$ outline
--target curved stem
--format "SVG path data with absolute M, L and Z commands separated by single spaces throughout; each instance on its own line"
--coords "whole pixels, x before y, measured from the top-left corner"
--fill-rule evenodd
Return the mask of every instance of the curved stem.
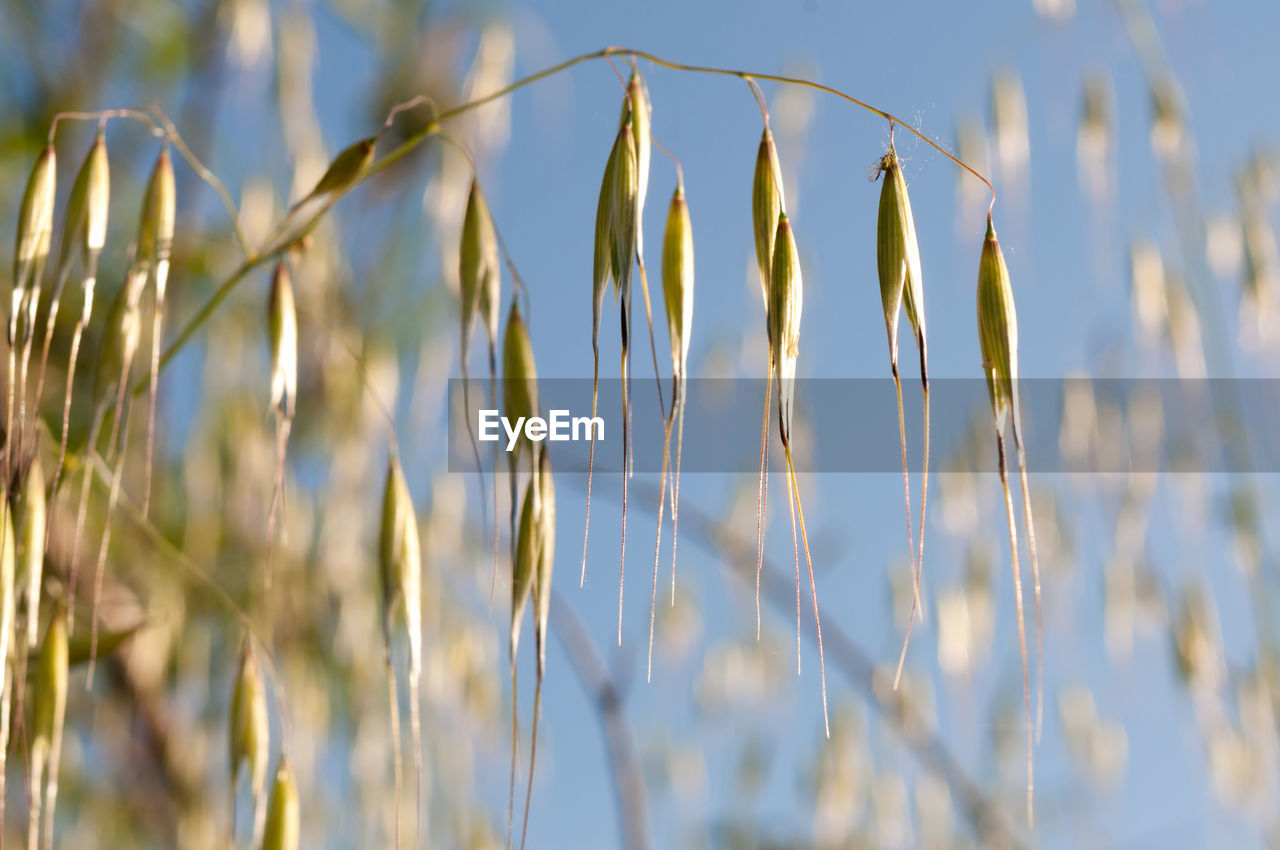
M 63 120 L 95 120 L 101 123 L 113 118 L 129 118 L 149 126 L 153 134 L 171 142 L 195 174 L 218 194 L 226 209 L 239 246 L 247 258 L 252 258 L 254 253 L 242 228 L 237 208 L 228 190 L 219 178 L 200 161 L 187 145 L 162 109 L 153 107 L 148 110 L 132 108 L 123 108 L 90 112 L 62 112 L 55 114 L 51 122 L 48 138 L 49 143 L 53 144 L 58 123 Z
M 990 192 L 993 206 L 996 195 L 994 188 L 986 177 L 913 126 L 894 115 L 835 88 L 802 78 L 680 63 L 664 59 L 646 51 L 613 46 L 575 56 L 515 81 L 488 94 L 439 113 L 436 117 L 374 163 L 346 187 L 334 193 L 334 201 L 414 151 L 429 136 L 437 133 L 448 121 L 500 99 L 514 92 L 589 61 L 615 56 L 628 56 L 646 60 L 671 70 L 735 77 L 747 81 L 764 80 L 809 88 L 837 97 L 904 128 L 984 184 Z M 213 295 L 180 332 L 161 358 L 160 367 L 164 368 L 185 345 L 241 280 L 253 269 L 275 258 L 293 244 L 293 240 L 283 243 L 277 242 L 260 253 L 250 255 L 218 288 Z M 317 210 L 299 230 L 305 234 L 331 206 L 331 202 Z M 135 386 L 135 395 L 146 388 L 148 379 Z M 66 112 L 60 117 L 73 117 Z

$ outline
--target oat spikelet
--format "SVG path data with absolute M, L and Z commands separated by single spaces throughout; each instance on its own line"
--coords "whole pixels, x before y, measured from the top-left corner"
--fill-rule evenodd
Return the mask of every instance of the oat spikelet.
M 397 457 L 393 454 L 389 460 L 381 523 L 379 557 L 385 651 L 384 655 L 393 705 L 397 703 L 390 651 L 394 618 L 398 609 L 403 609 L 410 652 L 408 681 L 411 701 L 411 729 L 416 774 L 415 801 L 419 798 L 422 778 L 420 731 L 419 687 L 421 664 L 421 548 L 416 514 L 404 474 Z M 400 790 L 397 786 L 396 805 L 396 830 L 398 843 Z M 397 736 L 395 759 L 399 761 L 399 740 Z
M 623 428 L 622 520 L 620 538 L 618 641 L 621 645 L 629 478 L 633 471 L 631 438 L 632 416 L 631 393 L 631 337 L 632 331 L 631 286 L 637 235 L 638 209 L 638 158 L 631 121 L 627 119 L 619 131 L 616 167 L 611 207 L 612 261 L 615 297 L 620 300 Z
M 154 307 L 151 340 L 150 376 L 148 388 L 148 412 L 142 507 L 143 517 L 148 515 L 150 502 L 160 349 L 166 293 L 176 216 L 176 194 L 174 172 L 167 146 L 161 149 L 147 185 L 139 226 L 135 262 L 141 264 L 154 284 Z
M 927 370 L 927 356 L 921 264 L 913 217 L 901 166 L 896 151 L 892 148 L 880 159 L 879 170 L 884 176 L 879 207 L 877 227 L 877 267 L 890 351 L 891 367 L 898 407 L 903 474 L 904 503 L 913 581 L 913 601 L 894 682 L 895 690 L 899 682 L 917 609 L 924 616 L 919 591 L 923 562 L 924 530 L 927 495 L 929 445 L 929 404 Z M 900 310 L 904 305 L 917 343 L 920 359 L 924 420 L 924 457 L 922 475 L 920 542 L 918 557 L 912 531 L 910 491 L 901 383 L 898 367 L 898 326 Z
M 313 189 L 292 207 L 281 229 L 277 244 L 288 245 L 298 241 L 305 237 L 327 209 L 364 174 L 373 161 L 377 137 L 372 136 L 353 143 L 337 154 Z
M 778 384 L 779 431 L 786 458 L 789 504 L 791 510 L 797 593 L 797 672 L 800 668 L 800 584 L 799 551 L 795 537 L 796 515 L 798 517 L 810 582 L 820 666 L 820 675 L 826 735 L 830 737 L 826 692 L 825 663 L 816 588 L 801 500 L 795 474 L 791 443 L 792 408 L 803 297 L 802 273 L 792 229 L 785 213 L 780 213 L 778 221 L 770 286 L 769 324 L 773 355 L 773 371 Z
M 17 347 L 21 341 L 19 334 L 30 287 L 37 286 L 42 277 L 51 244 L 56 188 L 56 154 L 50 144 L 39 155 L 26 185 L 19 211 L 14 251 L 11 302 L 7 337 L 8 347 L 8 397 L 5 427 L 5 480 L 10 477 L 14 441 L 14 409 L 17 392 Z
M 287 759 L 282 753 L 270 797 L 262 845 L 263 850 L 297 850 L 299 844 L 300 822 L 300 808 L 296 782 L 288 766 Z
M 629 117 L 636 154 L 636 175 L 635 219 L 636 235 L 635 258 L 639 272 L 645 311 L 645 315 L 661 418 L 665 421 L 665 414 L 646 264 L 644 256 L 643 219 L 652 151 L 651 119 L 652 107 L 644 80 L 637 67 L 633 66 L 620 116 L 620 126 L 625 125 Z M 628 454 L 629 463 L 633 455 Z
M 26 641 L 28 649 L 35 649 L 38 641 L 39 605 L 42 584 L 46 537 L 46 506 L 45 477 L 38 453 L 31 460 L 22 484 L 21 496 L 17 509 L 19 558 L 18 571 L 25 581 Z
M 103 133 L 99 131 L 73 185 L 65 216 L 53 291 L 47 316 L 34 404 L 38 407 L 42 399 L 44 380 L 49 352 L 63 290 L 76 255 L 81 257 L 81 281 L 82 306 L 73 334 L 68 361 L 58 461 L 54 473 L 52 492 L 56 492 L 62 473 L 65 456 L 73 386 L 81 339 L 91 317 L 99 261 L 105 242 L 108 220 L 110 189 L 109 162 Z
M 682 436 L 685 382 L 692 317 L 693 293 L 693 245 L 691 224 L 682 180 L 677 183 L 669 209 L 663 244 L 662 280 L 673 371 L 672 404 L 664 423 L 664 447 L 657 516 L 648 654 L 648 675 L 651 680 L 653 642 L 656 613 L 656 597 L 664 502 L 666 497 L 667 475 L 672 427 L 678 417 Z M 672 515 L 673 529 L 671 594 L 674 605 L 675 581 L 676 534 L 678 528 L 678 493 L 681 436 L 677 436 L 676 460 L 672 488 Z
M 473 178 L 464 215 L 459 256 L 460 306 L 460 365 L 463 382 L 464 406 L 467 431 L 473 452 L 479 484 L 482 517 L 484 513 L 487 500 L 478 443 L 472 428 L 469 397 L 468 356 L 472 324 L 478 312 L 483 322 L 490 352 L 491 388 L 495 379 L 496 363 L 492 353 L 496 350 L 501 280 L 501 266 L 496 232 L 485 196 L 477 179 Z M 496 585 L 497 563 L 497 549 L 495 541 L 490 590 L 490 601 Z M 492 533 L 497 535 L 496 520 Z
M 760 578 L 763 565 L 764 535 L 767 505 L 768 436 L 774 369 L 773 335 L 768 316 L 771 300 L 771 279 L 778 217 L 785 212 L 785 201 L 782 184 L 780 163 L 771 130 L 766 122 L 758 149 L 753 178 L 752 197 L 752 217 L 755 248 L 765 310 L 769 365 L 766 380 L 766 390 L 762 419 L 761 442 L 757 497 L 757 559 L 756 584 L 757 639 L 759 638 L 761 621 L 759 600 Z
M 1009 420 L 1021 453 L 1017 363 L 1017 321 L 1009 273 L 989 214 L 980 263 L 977 290 L 979 340 L 995 425 L 1000 473 L 1008 525 L 1024 691 L 1024 707 L 1026 718 L 1027 782 L 1026 806 L 1029 825 L 1034 826 L 1033 720 L 1031 709 L 1021 578 L 1019 565 L 1015 515 L 1008 480 L 1008 467 L 1004 433 Z M 1033 555 L 1033 579 L 1036 591 L 1037 623 L 1039 636 L 1039 589 L 1038 566 Z M 1030 506 L 1027 497 L 1024 470 L 1023 489 L 1029 536 L 1033 534 L 1030 524 Z
M 605 297 L 612 272 L 612 220 L 610 215 L 620 142 L 615 140 L 606 164 L 598 199 L 595 222 L 593 246 L 593 323 L 592 327 L 593 379 L 592 418 L 596 417 L 598 409 L 599 355 L 599 334 Z M 590 437 L 582 561 L 581 565 L 580 586 L 584 584 L 589 529 L 590 503 L 594 462 L 595 430 L 591 429 Z
M 52 846 L 60 757 L 67 692 L 69 659 L 66 609 L 60 602 L 49 624 L 40 656 L 34 685 L 31 760 L 28 793 L 32 808 L 28 818 L 28 850 L 36 850 L 42 821 L 46 850 Z
M 664 237 L 663 270 L 664 299 L 667 309 L 668 329 L 672 344 L 673 370 L 673 409 L 677 425 L 677 444 L 671 504 L 673 529 L 672 548 L 672 604 L 674 604 L 677 543 L 678 539 L 678 510 L 684 416 L 688 379 L 688 356 L 692 333 L 694 278 L 694 252 L 691 220 L 681 178 L 673 196 Z
M 506 414 L 512 421 L 537 415 L 538 407 L 536 366 L 528 331 L 519 309 L 517 299 L 513 297 L 509 313 L 503 344 L 503 372 L 502 376 L 503 404 Z M 528 454 L 530 476 L 534 474 L 537 464 L 536 451 L 539 444 L 530 441 L 522 432 L 518 437 L 514 450 L 508 453 L 510 494 L 510 538 L 514 553 L 517 541 L 516 530 L 516 514 L 518 506 L 518 476 L 521 457 Z
M 246 635 L 241 649 L 230 711 L 229 746 L 231 773 L 232 817 L 231 826 L 234 832 L 236 790 L 242 769 L 247 769 L 250 789 L 253 801 L 253 841 L 256 845 L 262 833 L 269 751 L 269 723 L 265 689 L 260 670 L 249 639 Z

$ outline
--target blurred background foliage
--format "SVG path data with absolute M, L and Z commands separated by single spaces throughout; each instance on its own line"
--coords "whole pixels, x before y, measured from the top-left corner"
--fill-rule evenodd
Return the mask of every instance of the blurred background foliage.
M 757 641 L 750 611 L 754 475 L 701 475 L 686 480 L 677 603 L 659 607 L 654 682 L 639 677 L 645 628 L 632 592 L 623 647 L 613 647 L 616 475 L 599 478 L 586 590 L 572 584 L 583 491 L 577 470 L 559 473 L 558 593 L 530 840 L 531 847 L 703 847 L 1276 846 L 1280 841 L 1280 748 L 1274 476 L 1154 473 L 1032 476 L 1046 579 L 1046 711 L 1037 755 L 1039 830 L 1023 826 L 1020 683 L 999 494 L 990 471 L 990 422 L 978 421 L 953 456 L 936 458 L 925 607 L 900 692 L 888 686 L 911 595 L 893 476 L 805 476 L 832 688 L 832 738 L 822 737 L 811 635 L 802 679 L 791 670 L 789 545 L 775 505 L 765 594 L 777 607 Z M 167 0 L 3 1 L 0 20 L 0 234 L 13 232 L 22 184 L 58 110 L 162 106 L 195 153 L 230 187 L 251 244 L 260 246 L 341 147 L 381 126 L 391 106 L 423 93 L 444 110 L 577 52 L 620 42 L 679 60 L 819 78 L 911 118 L 996 182 L 1020 311 L 1024 371 L 1038 376 L 1271 377 L 1277 352 L 1280 260 L 1275 238 L 1279 120 L 1267 87 L 1279 69 L 1257 40 L 1276 16 L 1263 2 L 1216 7 L 1191 0 L 1008 0 L 972 13 L 920 4 L 856 10 L 742 5 L 546 4 Z M 395 799 L 381 647 L 375 537 L 392 419 L 424 539 L 424 781 L 420 837 L 410 792 L 398 804 L 415 846 L 486 848 L 504 845 L 510 694 L 506 681 L 505 557 L 490 605 L 488 538 L 473 475 L 448 471 L 447 379 L 457 376 L 457 242 L 472 167 L 455 151 L 432 140 L 343 199 L 294 261 L 300 328 L 300 386 L 271 591 L 261 584 L 276 452 L 267 401 L 266 269 L 248 278 L 163 375 L 152 517 L 138 517 L 144 417 L 134 416 L 101 613 L 106 630 L 141 629 L 111 654 L 89 692 L 78 669 L 70 686 L 56 846 L 225 847 L 232 827 L 226 721 L 245 617 L 268 648 L 283 702 L 271 701 L 272 762 L 284 746 L 300 785 L 304 847 L 389 846 Z M 531 327 L 542 376 L 586 376 L 590 217 L 620 95 L 611 71 L 596 62 L 453 122 L 490 189 L 495 218 L 532 293 Z M 860 176 L 884 149 L 884 128 L 798 88 L 768 88 L 809 293 L 802 375 L 883 376 L 883 344 L 870 274 L 874 196 Z M 685 158 L 699 261 L 693 375 L 758 377 L 765 363 L 748 237 L 747 182 L 759 126 L 745 90 L 648 68 L 659 138 Z M 972 295 L 985 193 L 919 145 L 908 157 L 935 328 L 935 374 L 976 377 Z M 180 162 L 170 328 L 181 327 L 241 260 L 220 200 Z M 1139 402 L 1121 410 L 1081 390 L 1065 400 L 1063 421 L 1033 423 L 1032 440 L 1058 440 L 1064 456 L 1142 457 L 1159 449 L 1162 421 Z M 141 125 L 117 119 L 107 127 L 114 192 L 99 304 L 119 287 L 155 141 Z M 634 586 L 643 588 L 657 476 L 636 476 Z M 75 506 L 63 495 L 51 506 L 50 583 L 66 576 Z M 23 760 L 14 740 L 4 838 L 19 842 L 26 830 Z M 59 124 L 60 203 L 94 125 Z M 88 380 L 78 381 L 71 447 L 80 453 L 89 427 Z M 424 108 L 401 116 L 380 152 L 424 125 Z M 102 530 L 106 491 L 95 489 L 88 540 Z M 66 352 L 75 311 L 63 311 L 53 351 Z M 236 846 L 249 841 L 243 786 Z M 95 322 L 84 347 L 91 364 L 102 334 Z M 655 158 L 654 199 L 669 185 Z M 87 578 L 73 604 L 88 617 Z

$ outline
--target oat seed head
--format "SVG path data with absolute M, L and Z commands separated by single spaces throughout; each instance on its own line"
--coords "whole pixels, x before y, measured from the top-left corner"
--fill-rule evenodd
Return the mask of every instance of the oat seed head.
M 517 417 L 527 418 L 538 415 L 537 376 L 533 352 L 527 329 L 516 302 L 513 297 L 506 328 L 502 356 L 503 373 L 502 378 L 504 413 L 511 421 L 516 421 Z M 528 441 L 525 437 L 521 436 L 512 454 L 512 465 L 516 464 Z
M 288 765 L 286 757 L 282 753 L 273 786 L 266 817 L 266 823 L 262 846 L 263 850 L 297 850 L 299 843 L 300 821 L 300 808 L 296 783 Z
M 403 604 L 410 645 L 411 670 L 418 670 L 421 656 L 421 547 L 415 508 L 398 458 L 394 454 L 389 458 L 381 521 L 379 558 L 383 605 L 383 618 L 388 641 L 396 607 Z
M 633 69 L 628 85 L 628 100 L 623 104 L 620 125 L 625 124 L 630 110 L 632 132 L 636 153 L 637 176 L 635 205 L 637 212 L 637 250 L 643 253 L 642 219 L 647 193 L 652 150 L 651 125 L 652 106 L 644 80 L 638 69 Z
M 233 795 L 242 764 L 247 763 L 253 797 L 257 801 L 264 792 L 269 752 L 269 724 L 266 697 L 260 670 L 247 636 L 240 652 L 238 670 L 232 700 L 230 722 L 230 750 L 232 791 Z
M 1009 273 L 990 216 L 988 216 L 986 234 L 981 255 L 977 287 L 977 306 L 979 338 L 992 409 L 1000 430 L 1016 401 L 1017 363 L 1017 321 Z
M 545 670 L 546 652 L 555 546 L 556 518 L 555 486 L 548 452 L 544 449 L 540 454 L 537 479 L 540 499 L 536 519 L 537 523 L 538 557 L 536 573 L 534 577 L 532 591 L 534 601 L 535 631 L 539 677 Z
M 56 184 L 56 156 L 53 146 L 49 145 L 43 149 L 37 159 L 25 188 L 18 219 L 13 262 L 13 287 L 18 288 L 24 287 L 33 281 L 28 280 L 49 252 L 53 225 Z
M 176 206 L 175 178 L 170 155 L 167 147 L 161 149 L 148 181 L 139 223 L 137 242 L 137 259 L 148 263 L 167 258 L 170 252 L 175 228 Z
M 490 345 L 496 345 L 498 330 L 498 314 L 500 298 L 500 260 L 496 233 L 486 199 L 478 181 L 473 178 L 465 210 L 459 256 L 459 274 L 461 298 L 461 321 L 464 354 L 475 312 L 479 311 Z
M 752 211 L 757 261 L 761 283 L 762 295 L 766 312 L 770 307 L 770 279 L 772 272 L 774 247 L 778 218 L 785 210 L 780 164 L 775 143 L 770 128 L 766 125 L 762 134 L 755 165 L 752 193 Z
M 45 550 L 46 514 L 45 478 L 38 454 L 33 457 L 23 481 L 17 516 L 19 553 L 18 576 L 25 581 L 27 621 L 27 642 L 29 648 L 35 649 L 38 638 L 39 604 L 43 575 L 43 567 Z
M 617 149 L 610 207 L 611 258 L 615 289 L 615 297 L 621 296 L 625 304 L 629 298 L 633 266 L 637 243 L 638 213 L 638 158 L 632 122 L 627 120 L 620 129 L 615 145 Z
M 350 186 L 372 163 L 377 139 L 375 135 L 359 141 L 344 149 L 335 157 L 310 194 L 311 197 L 341 192 Z
M 285 263 L 281 260 L 276 266 L 272 280 L 268 305 L 271 352 L 271 406 L 280 410 L 287 418 L 292 418 L 296 404 L 297 382 L 297 357 L 298 337 L 296 308 L 290 274 Z
M 779 413 L 784 440 L 789 439 L 792 403 L 803 298 L 803 282 L 796 244 L 786 213 L 781 213 L 778 218 L 771 278 L 771 296 L 769 310 L 769 326 L 773 349 L 773 366 L 779 386 Z
M 60 605 L 50 621 L 39 657 L 39 664 L 33 698 L 33 748 L 40 747 L 47 751 L 64 716 L 68 681 L 69 648 L 65 610 Z
M 597 350 L 599 331 L 607 285 L 613 272 L 613 240 L 611 215 L 614 183 L 619 149 L 619 145 L 616 140 L 611 149 L 602 178 L 596 213 L 593 249 L 593 350 Z
M 69 197 L 60 239 L 56 278 L 60 283 L 64 279 L 78 250 L 87 265 L 92 254 L 101 251 L 105 243 L 110 193 L 109 164 L 104 134 L 99 130 L 73 183 Z
M 538 539 L 541 529 L 540 519 L 536 516 L 539 498 L 535 493 L 537 483 L 535 475 L 526 488 L 519 520 L 513 569 L 510 626 L 510 658 L 513 665 L 517 656 L 521 627 L 526 607 L 538 572 L 542 549 Z
M 678 183 L 673 195 L 668 214 L 664 236 L 662 262 L 662 280 L 674 375 L 681 378 L 686 374 L 692 322 L 694 277 L 694 250 L 690 216 L 682 184 Z
M 918 337 L 923 334 L 924 321 L 921 265 L 913 217 L 900 162 L 895 150 L 891 149 L 881 160 L 883 179 L 877 222 L 877 263 L 882 301 L 888 334 L 891 357 L 896 368 L 898 322 L 899 307 L 905 306 L 909 322 Z

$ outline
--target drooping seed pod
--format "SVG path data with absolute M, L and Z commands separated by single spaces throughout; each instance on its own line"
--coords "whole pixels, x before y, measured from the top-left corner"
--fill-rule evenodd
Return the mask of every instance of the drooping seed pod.
M 613 246 L 612 221 L 613 185 L 616 176 L 619 142 L 615 141 L 611 149 L 602 178 L 596 213 L 593 248 L 593 351 L 596 357 L 598 371 L 598 339 L 605 295 L 613 267 Z
M 296 850 L 299 844 L 300 822 L 300 810 L 298 793 L 294 777 L 288 766 L 287 759 L 282 753 L 270 797 L 262 846 L 263 850 Z
M 376 136 L 358 141 L 339 152 L 305 200 L 338 193 L 343 191 L 362 175 L 372 162 L 377 140 Z
M 757 492 L 757 587 L 756 600 L 758 636 L 760 626 L 759 577 L 762 571 L 768 495 L 767 478 L 769 441 L 768 436 L 774 372 L 774 342 L 770 316 L 771 304 L 771 280 L 778 218 L 785 213 L 785 203 L 779 158 L 770 127 L 766 119 L 757 153 L 754 169 L 752 189 L 752 215 L 753 233 L 764 308 L 766 315 L 765 327 L 768 344 L 768 365 L 763 406 Z
M 1037 704 L 1034 727 L 1039 729 L 1043 708 L 1043 661 L 1041 615 L 1041 586 L 1019 406 L 1017 359 L 1017 321 L 1009 272 L 989 213 L 980 262 L 977 289 L 977 305 L 979 340 L 995 425 L 1001 482 L 1005 502 L 1016 603 L 1016 615 L 1023 676 L 1027 759 L 1027 821 L 1034 826 L 1034 774 L 1032 749 L 1033 725 L 1015 515 L 1008 480 L 1008 462 L 1004 434 L 1008 422 L 1017 451 L 1034 593 L 1037 631 Z
M 992 408 L 998 431 L 1003 431 L 1006 420 L 1012 410 L 1017 417 L 1017 321 L 1009 273 L 989 215 L 980 262 L 977 291 L 977 307 L 979 340 Z
M 538 473 L 535 478 L 539 489 L 539 503 L 536 514 L 538 553 L 537 567 L 532 586 L 535 620 L 535 637 L 538 662 L 538 676 L 542 675 L 545 669 L 545 662 L 555 546 L 556 516 L 555 488 L 548 452 L 544 449 L 540 454 Z
M 416 511 L 398 458 L 393 453 L 389 460 L 382 512 L 379 555 L 384 631 L 389 646 L 392 624 L 397 607 L 403 605 L 410 646 L 410 668 L 412 677 L 420 668 L 421 646 L 421 550 Z
M 919 586 L 923 565 L 923 549 L 928 476 L 929 438 L 929 409 L 926 336 L 921 262 L 911 206 L 901 165 L 895 149 L 891 148 L 880 160 L 879 169 L 883 177 L 877 221 L 877 267 L 890 351 L 891 367 L 897 399 L 903 472 L 904 505 L 913 580 L 913 600 L 895 682 L 896 688 L 906 656 L 916 611 L 920 607 Z M 899 310 L 904 305 L 918 348 L 924 406 L 924 456 L 920 522 L 921 526 L 920 556 L 918 561 L 911 520 L 911 502 L 901 384 L 897 363 Z
M 155 280 L 157 303 L 164 303 L 168 271 L 176 220 L 176 195 L 174 171 L 168 148 L 164 147 L 160 151 L 148 181 L 140 216 L 136 247 L 136 260 L 148 264 Z
M 638 200 L 638 188 L 639 168 L 633 119 L 627 119 L 619 130 L 616 142 L 615 174 L 611 182 L 610 227 L 612 245 L 611 262 L 616 297 L 621 296 L 624 310 L 629 310 L 632 273 L 637 244 L 637 231 L 639 215 Z
M 664 440 L 663 469 L 667 466 L 672 420 L 677 423 L 676 455 L 672 487 L 672 601 L 674 605 L 678 516 L 679 488 L 682 454 L 682 440 L 687 381 L 688 355 L 692 333 L 694 274 L 694 254 L 691 222 L 682 179 L 678 179 L 670 206 L 664 234 L 662 272 L 665 304 L 671 349 L 673 377 L 673 398 Z M 655 543 L 655 598 L 658 553 L 661 537 L 662 503 L 666 493 L 660 492 L 657 539 Z M 666 490 L 665 472 L 659 490 Z
M 62 724 L 67 691 L 69 663 L 68 640 L 65 614 L 60 608 L 51 619 L 40 654 L 37 683 L 34 690 L 33 727 L 33 748 L 41 747 L 47 753 Z
M 521 315 L 517 301 L 513 298 L 507 321 L 502 354 L 503 371 L 502 380 L 504 411 L 510 421 L 517 421 L 519 417 L 529 418 L 538 415 L 537 373 L 533 352 L 526 325 Z M 533 445 L 522 433 L 510 455 L 512 470 L 516 469 L 526 444 L 532 450 Z
M 297 382 L 297 339 L 298 335 L 296 308 L 290 274 L 285 263 L 281 261 L 277 263 L 272 280 L 268 305 L 271 354 L 271 375 L 270 404 L 288 418 L 292 418 L 296 404 Z
M 651 135 L 651 118 L 652 108 L 643 76 L 634 67 L 627 86 L 627 100 L 623 104 L 620 125 L 625 124 L 629 113 L 636 155 L 636 252 L 643 256 L 643 236 L 642 223 L 650 169 L 652 144 Z
M 682 378 L 686 375 L 692 323 L 694 275 L 694 249 L 690 216 L 682 182 L 678 182 L 669 209 L 664 235 L 662 267 L 664 298 L 671 349 L 673 374 Z
M 78 247 L 82 258 L 82 297 L 81 312 L 75 326 L 66 367 L 66 385 L 58 462 L 54 472 L 53 489 L 57 488 L 61 476 L 70 422 L 70 407 L 81 338 L 92 314 L 99 259 L 105 243 L 109 205 L 110 187 L 109 164 L 104 135 L 100 130 L 74 182 L 65 216 L 54 288 L 48 309 L 35 396 L 37 407 L 43 397 L 44 380 L 62 292 L 69 275 L 71 263 Z
M 621 136 L 618 136 L 611 148 L 602 178 L 597 204 L 593 243 L 592 340 L 593 368 L 592 418 L 595 418 L 598 408 L 599 367 L 599 336 L 605 296 L 614 265 L 612 219 L 612 207 Z M 584 525 L 584 539 L 580 582 L 585 582 L 585 573 L 594 462 L 595 433 L 592 429 L 590 439 Z
M 45 478 L 40 460 L 37 454 L 30 463 L 22 487 L 18 510 L 18 540 L 20 561 L 18 570 L 25 582 L 27 639 L 29 648 L 35 649 L 38 640 L 39 606 L 42 583 L 46 528 L 46 509 Z
M 139 225 L 136 249 L 135 265 L 144 283 L 148 276 L 154 281 L 154 308 L 151 338 L 150 379 L 148 386 L 148 411 L 142 507 L 144 516 L 149 512 L 159 371 L 159 363 L 165 301 L 176 216 L 176 194 L 174 174 L 168 146 L 161 148 L 147 185 Z M 133 297 L 137 298 L 139 293 L 134 291 Z
M 912 213 L 906 186 L 896 151 L 891 149 L 881 160 L 880 167 L 884 177 L 880 199 L 877 227 L 877 259 L 882 303 L 888 334 L 892 367 L 896 373 L 897 367 L 899 308 L 905 306 L 909 321 L 919 340 L 924 334 L 923 290 L 920 257 Z
M 789 440 L 791 415 L 803 298 L 803 284 L 798 254 L 791 226 L 785 212 L 778 217 L 770 284 L 769 326 L 774 358 L 773 368 L 779 388 L 779 407 L 780 423 L 784 444 Z
M 491 346 L 496 346 L 498 330 L 498 306 L 500 295 L 501 269 L 497 236 L 486 200 L 478 180 L 472 179 L 464 216 L 459 259 L 459 273 L 461 297 L 461 328 L 463 356 L 465 361 L 473 318 L 478 310 Z
M 757 260 L 765 309 L 770 310 L 770 279 L 772 272 L 774 248 L 778 218 L 785 210 L 780 163 L 771 130 L 766 123 L 759 146 L 755 166 L 752 191 L 752 216 Z
M 229 742 L 231 773 L 231 788 L 233 799 L 242 768 L 247 768 L 254 805 L 254 823 L 259 823 L 258 817 L 264 798 L 269 754 L 269 723 L 266 696 L 260 669 L 247 635 L 241 648 L 230 713 Z
M 830 736 L 825 677 L 825 662 L 815 579 L 808 542 L 801 498 L 795 474 L 791 438 L 792 409 L 803 301 L 803 283 L 798 251 L 787 213 L 779 213 L 774 243 L 773 264 L 770 277 L 770 304 L 768 313 L 774 373 L 779 386 L 778 410 L 780 435 L 786 461 L 788 494 L 795 559 L 797 592 L 797 672 L 800 668 L 801 635 L 800 630 L 800 573 L 799 544 L 802 540 L 810 581 L 816 635 L 819 653 L 820 676 L 825 730 Z M 801 539 L 796 536 L 797 518 Z
M 105 244 L 109 207 L 110 187 L 109 164 L 104 133 L 100 130 L 96 135 L 93 143 L 74 181 L 69 198 L 60 240 L 55 280 L 55 299 L 59 295 L 75 258 L 79 254 L 85 267 L 85 277 L 95 274 L 97 259 Z
M 30 785 L 28 792 L 33 802 L 28 829 L 28 847 L 35 847 L 42 819 L 47 847 L 52 845 L 52 840 L 62 737 L 65 718 L 69 663 L 68 652 L 68 629 L 65 608 L 60 604 L 51 619 L 40 655 L 34 686 Z
M 49 253 L 53 225 L 56 185 L 56 156 L 53 145 L 44 148 L 36 160 L 25 188 L 19 212 L 15 243 L 13 265 L 13 284 L 15 291 L 30 284 Z
M 541 525 L 537 512 L 540 495 L 536 492 L 537 476 L 533 476 L 527 485 L 522 504 L 516 540 L 512 587 L 509 642 L 511 663 L 514 667 L 517 655 L 523 617 L 533 590 L 542 550 L 539 541 Z

